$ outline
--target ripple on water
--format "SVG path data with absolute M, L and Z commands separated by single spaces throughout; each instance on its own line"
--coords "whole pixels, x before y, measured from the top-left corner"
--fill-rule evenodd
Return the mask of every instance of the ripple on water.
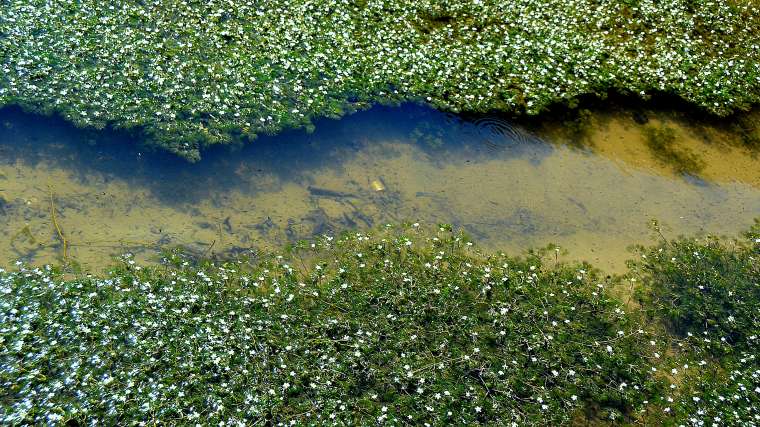
M 537 138 L 509 121 L 496 117 L 483 117 L 472 120 L 472 123 L 477 130 L 477 133 L 485 147 L 492 151 L 498 151 L 506 149 L 517 144 L 534 144 L 540 142 Z

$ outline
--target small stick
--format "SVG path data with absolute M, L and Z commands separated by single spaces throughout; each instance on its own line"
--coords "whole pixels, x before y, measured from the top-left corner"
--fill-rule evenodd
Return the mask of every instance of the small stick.
M 210 246 L 205 250 L 201 257 L 201 259 L 203 259 L 205 258 L 207 253 L 214 247 L 216 240 L 214 240 Z
M 67 251 L 68 241 L 64 236 L 60 227 L 57 222 L 56 213 L 54 202 L 54 195 L 51 188 L 50 193 L 50 197 L 51 213 L 52 221 L 57 233 L 59 238 L 63 245 L 63 257 L 65 261 L 67 258 Z

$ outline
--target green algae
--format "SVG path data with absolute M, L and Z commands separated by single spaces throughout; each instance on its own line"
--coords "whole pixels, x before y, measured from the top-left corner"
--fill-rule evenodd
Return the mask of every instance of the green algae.
M 606 96 L 611 90 L 644 98 L 659 92 L 672 93 L 712 113 L 724 115 L 758 102 L 760 66 L 758 55 L 760 12 L 752 1 L 719 2 L 678 0 L 613 2 L 540 0 L 500 1 L 270 1 L 210 2 L 169 1 L 124 2 L 15 0 L 6 2 L 0 12 L 0 105 L 16 104 L 42 114 L 56 113 L 79 126 L 97 128 L 109 126 L 136 130 L 152 144 L 196 161 L 203 147 L 246 140 L 292 127 L 310 127 L 315 117 L 338 117 L 376 103 L 395 103 L 407 100 L 423 102 L 441 110 L 480 112 L 496 110 L 535 115 L 558 103 L 576 105 L 580 95 Z

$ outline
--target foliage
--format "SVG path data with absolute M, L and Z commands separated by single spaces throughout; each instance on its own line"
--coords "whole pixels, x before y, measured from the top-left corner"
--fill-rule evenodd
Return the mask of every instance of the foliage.
M 748 239 L 729 247 L 713 238 L 703 240 L 683 239 L 646 250 L 641 261 L 635 265 L 644 284 L 639 295 L 642 306 L 646 308 L 652 320 L 661 323 L 673 338 L 674 353 L 665 364 L 669 364 L 676 379 L 672 387 L 673 393 L 663 404 L 663 411 L 674 418 L 669 421 L 697 425 L 701 422 L 722 425 L 757 425 L 760 413 L 760 310 L 760 221 L 744 236 Z
M 179 253 L 167 254 L 163 266 L 141 267 L 126 255 L 104 278 L 83 274 L 67 279 L 56 267 L 24 267 L 0 272 L 0 418 L 2 424 L 127 424 L 146 422 L 178 424 L 455 425 L 542 425 L 609 424 L 755 426 L 760 416 L 760 322 L 757 307 L 760 302 L 760 221 L 732 245 L 713 239 L 681 239 L 645 249 L 627 277 L 607 278 L 587 265 L 543 265 L 537 253 L 522 259 L 479 253 L 467 239 L 444 226 L 434 231 L 421 231 L 417 224 L 300 243 L 281 254 L 220 263 L 196 263 Z M 638 284 L 635 306 L 626 308 L 612 297 L 611 288 L 623 280 Z
M 158 0 L 113 2 L 58 0 L 6 0 L 0 10 L 0 106 L 15 104 L 43 114 L 57 113 L 80 126 L 98 128 L 106 126 L 139 130 L 155 145 L 197 161 L 202 147 L 252 138 L 289 127 L 308 127 L 316 117 L 336 117 L 376 103 L 424 102 L 442 110 L 479 112 L 498 111 L 536 114 L 559 102 L 574 106 L 581 95 L 605 96 L 610 90 L 646 98 L 654 92 L 671 93 L 720 116 L 756 103 L 760 93 L 760 10 L 754 1 L 663 0 L 598 1 L 594 0 L 419 0 L 330 0 L 210 1 Z
M 487 257 L 473 252 L 461 237 L 442 230 L 431 236 L 413 227 L 374 236 L 358 234 L 302 245 L 285 257 L 197 266 L 174 254 L 163 267 L 140 268 L 128 257 L 105 278 L 86 276 L 66 281 L 55 269 L 22 267 L 0 278 L 0 397 L 3 423 L 100 422 L 125 425 L 137 421 L 169 423 L 250 424 L 434 424 L 559 425 L 585 415 L 608 420 L 635 416 L 658 386 L 650 371 L 659 344 L 609 295 L 608 284 L 586 266 L 544 267 L 536 257 L 520 260 L 500 255 Z M 312 260 L 312 268 L 297 267 L 305 257 Z

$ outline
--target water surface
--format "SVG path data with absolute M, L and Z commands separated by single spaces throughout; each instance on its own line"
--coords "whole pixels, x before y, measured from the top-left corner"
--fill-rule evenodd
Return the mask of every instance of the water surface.
M 58 120 L 27 115 L 14 110 L 0 111 L 0 220 L 8 237 L 0 243 L 0 263 L 6 265 L 17 259 L 38 264 L 56 261 L 64 255 L 59 230 L 67 241 L 67 257 L 96 270 L 116 255 L 129 251 L 146 260 L 156 259 L 159 247 L 182 246 L 198 254 L 232 254 L 252 248 L 271 247 L 317 235 L 404 221 L 453 224 L 469 233 L 483 247 L 517 254 L 553 243 L 570 252 L 565 259 L 583 259 L 617 272 L 623 268 L 630 244 L 652 242 L 651 220 L 658 219 L 668 237 L 706 232 L 733 235 L 747 227 L 760 213 L 760 162 L 752 152 L 735 145 L 731 135 L 716 129 L 707 131 L 668 115 L 654 116 L 642 125 L 625 112 L 597 113 L 581 145 L 569 144 L 562 124 L 548 123 L 535 135 L 500 119 L 484 118 L 474 123 L 421 107 L 405 106 L 398 108 L 379 107 L 338 120 L 320 120 L 314 133 L 295 131 L 260 139 L 244 147 L 210 149 L 199 164 L 191 164 L 167 154 L 143 152 L 138 142 L 125 135 L 77 130 Z M 657 159 L 645 144 L 644 127 L 665 125 L 675 129 L 678 145 L 703 159 L 704 168 L 694 176 L 679 174 L 668 164 Z

